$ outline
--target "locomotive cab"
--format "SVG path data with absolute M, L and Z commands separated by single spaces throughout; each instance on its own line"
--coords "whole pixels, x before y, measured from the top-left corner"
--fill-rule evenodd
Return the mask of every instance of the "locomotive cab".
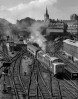
M 60 63 L 56 65 L 56 74 L 61 73 L 65 72 L 64 71 L 64 67 L 65 67 L 64 63 Z
M 65 64 L 63 63 L 51 63 L 50 68 L 52 69 L 50 69 L 53 73 L 55 75 L 59 73 L 63 73 Z

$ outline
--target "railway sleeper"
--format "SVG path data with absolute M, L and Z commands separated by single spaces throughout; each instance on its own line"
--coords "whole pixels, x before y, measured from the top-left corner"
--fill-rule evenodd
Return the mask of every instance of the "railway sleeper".
M 44 96 L 46 99 L 50 98 L 50 97 L 49 93 L 45 90 L 43 91 L 42 89 L 41 92 Z

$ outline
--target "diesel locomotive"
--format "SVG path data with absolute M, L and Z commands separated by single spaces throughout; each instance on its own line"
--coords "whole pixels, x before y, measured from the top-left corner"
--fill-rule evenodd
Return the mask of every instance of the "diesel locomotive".
M 61 59 L 60 61 L 60 59 L 56 57 L 52 57 L 43 51 L 39 48 L 31 44 L 27 44 L 27 50 L 30 54 L 31 56 L 35 58 L 44 65 L 46 66 L 44 67 L 46 67 L 55 75 L 59 73 L 63 73 L 65 65 L 62 61 Z

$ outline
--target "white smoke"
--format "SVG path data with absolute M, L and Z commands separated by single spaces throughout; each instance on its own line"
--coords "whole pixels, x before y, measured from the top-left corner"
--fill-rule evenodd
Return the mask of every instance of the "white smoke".
M 41 32 L 41 28 L 45 26 L 43 22 L 42 23 L 40 22 L 35 22 L 30 28 L 31 34 L 30 38 L 30 42 L 34 42 L 38 44 L 42 49 L 43 50 L 45 51 L 46 46 L 46 42 L 45 44 L 46 40 L 44 37 L 45 36 L 42 36 Z

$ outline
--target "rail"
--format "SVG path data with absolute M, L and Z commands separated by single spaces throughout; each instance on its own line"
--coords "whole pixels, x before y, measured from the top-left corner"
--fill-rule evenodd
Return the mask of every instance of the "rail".
M 11 68 L 12 70 L 10 71 L 10 73 L 12 77 L 9 78 L 12 78 L 10 80 L 14 88 L 13 89 L 14 91 L 16 99 L 21 99 L 21 98 L 23 99 L 26 96 L 26 91 L 25 91 L 25 88 L 23 84 L 20 74 L 19 74 L 20 72 L 19 72 L 20 70 L 19 70 L 20 68 L 19 67 L 20 66 L 21 57 L 23 57 L 20 55 L 20 58 L 16 60 L 16 61 L 14 62 L 14 66 Z M 19 63 L 18 62 L 19 62 Z M 13 68 L 13 69 L 12 68 Z
M 59 53 L 55 55 L 62 60 L 65 64 L 72 68 L 72 69 L 77 71 L 78 69 L 78 67 L 74 64 L 72 63 L 67 59 Z
M 38 68 L 38 72 L 42 82 L 41 84 L 41 81 L 39 84 L 40 87 L 42 83 L 44 84 L 42 85 L 45 86 L 40 88 L 45 88 L 46 91 L 50 99 L 54 99 L 53 98 L 52 90 L 49 89 L 43 77 L 41 72 L 40 67 L 41 64 L 40 64 L 36 67 Z M 44 93 L 43 91 L 40 92 L 44 94 L 43 95 L 44 99 L 46 99 L 48 98 L 45 98 Z

